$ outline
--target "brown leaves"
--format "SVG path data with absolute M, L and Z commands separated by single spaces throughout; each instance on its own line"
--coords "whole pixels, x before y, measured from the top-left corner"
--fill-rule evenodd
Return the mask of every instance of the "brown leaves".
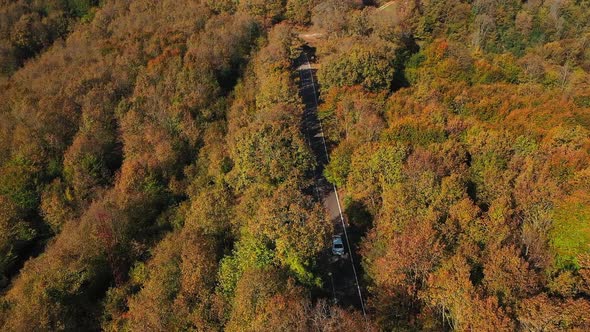
M 498 305 L 496 297 L 484 297 L 479 294 L 470 281 L 470 268 L 466 261 L 459 256 L 455 256 L 449 260 L 435 273 L 428 279 L 428 287 L 422 294 L 430 306 L 435 306 L 442 315 L 444 324 L 445 320 L 454 330 L 468 330 L 489 331 L 506 330 L 514 328 L 513 324 L 502 309 Z
M 428 222 L 416 220 L 407 224 L 401 231 L 393 234 L 387 240 L 381 239 L 379 246 L 385 247 L 380 257 L 375 260 L 372 273 L 378 286 L 388 288 L 404 288 L 408 296 L 414 296 L 426 280 L 427 276 L 435 269 L 442 257 L 442 246 L 437 239 L 437 235 Z
M 565 300 L 551 299 L 546 294 L 542 294 L 526 300 L 522 302 L 518 309 L 518 317 L 519 322 L 524 329 L 537 331 L 544 330 L 554 331 L 566 329 L 579 330 L 586 330 L 590 327 L 590 323 L 588 315 L 590 311 L 590 303 L 584 299 L 571 299 Z

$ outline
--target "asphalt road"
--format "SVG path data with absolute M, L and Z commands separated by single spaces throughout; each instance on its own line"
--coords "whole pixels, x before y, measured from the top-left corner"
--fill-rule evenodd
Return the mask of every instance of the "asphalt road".
M 301 124 L 301 130 L 304 134 L 315 156 L 318 164 L 314 176 L 316 185 L 314 189 L 317 199 L 322 201 L 327 212 L 329 219 L 333 225 L 334 234 L 341 235 L 345 244 L 345 255 L 341 257 L 333 256 L 331 252 L 331 247 L 326 248 L 326 252 L 321 259 L 322 271 L 324 282 L 325 294 L 330 296 L 337 303 L 344 307 L 354 307 L 365 312 L 358 272 L 360 269 L 356 245 L 349 238 L 356 238 L 347 231 L 346 221 L 336 187 L 329 183 L 323 175 L 323 171 L 329 160 L 329 149 L 324 138 L 322 125 L 317 113 L 318 109 L 319 88 L 316 83 L 315 70 L 310 63 L 310 59 L 313 59 L 313 50 L 306 48 L 296 62 L 300 77 L 300 93 L 305 109 Z

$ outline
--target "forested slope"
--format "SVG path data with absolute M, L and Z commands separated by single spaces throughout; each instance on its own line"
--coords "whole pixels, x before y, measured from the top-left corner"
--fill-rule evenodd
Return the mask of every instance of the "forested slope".
M 105 1 L 90 20 L 81 22 L 68 38 L 52 46 L 12 75 L 2 93 L 1 205 L 3 271 L 10 271 L 25 256 L 27 246 L 51 237 L 40 256 L 30 259 L 5 289 L 0 320 L 4 330 L 97 330 L 244 329 L 311 329 L 313 324 L 356 326 L 360 321 L 322 302 L 313 307 L 305 287 L 319 287 L 314 263 L 329 234 L 329 224 L 325 223 L 321 206 L 302 191 L 309 185 L 306 174 L 314 162 L 299 132 L 301 106 L 291 67 L 298 43 L 288 24 L 272 27 L 282 19 L 286 8 L 279 2 L 228 3 L 188 1 Z M 279 325 L 268 326 L 269 318 Z
M 88 21 L 92 19 L 95 8 L 100 2 L 96 0 L 40 0 L 36 1 L 24 0 L 2 0 L 0 4 L 0 82 L 12 73 L 27 60 L 44 49 L 48 48 L 53 42 L 68 35 L 73 29 L 78 20 Z
M 58 330 L 160 331 L 169 330 L 290 331 L 391 330 L 589 330 L 590 324 L 590 2 L 572 0 L 478 1 L 399 0 L 382 10 L 351 0 L 105 1 L 0 1 L 0 269 L 3 291 L 0 301 L 0 327 L 7 331 Z M 314 31 L 321 102 L 319 112 L 332 158 L 324 176 L 340 188 L 349 223 L 363 234 L 360 247 L 368 315 L 333 304 L 321 296 L 329 287 L 322 279 L 321 256 L 328 254 L 333 229 L 320 202 L 311 195 L 316 160 L 301 131 L 303 111 L 294 64 L 303 44 L 296 31 Z
M 362 252 L 370 292 L 369 305 L 374 311 L 374 318 L 386 330 L 404 326 L 410 329 L 496 330 L 587 330 L 590 326 L 590 194 L 589 189 L 590 143 L 590 57 L 589 2 L 578 1 L 481 1 L 397 1 L 381 11 L 370 8 L 360 11 L 341 3 L 327 2 L 352 13 L 337 25 L 327 15 L 343 17 L 327 5 L 320 21 L 329 36 L 318 45 L 323 104 L 320 113 L 334 150 L 326 176 L 345 191 L 350 208 L 365 210 L 373 219 L 369 226 L 365 217 L 356 221 L 367 229 Z

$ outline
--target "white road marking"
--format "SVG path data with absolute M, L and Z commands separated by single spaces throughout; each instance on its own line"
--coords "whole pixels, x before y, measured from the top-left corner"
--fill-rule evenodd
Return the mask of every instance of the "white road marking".
M 362 310 L 364 316 L 366 317 L 366 313 L 364 303 L 355 265 L 352 252 L 347 233 L 346 225 L 344 219 L 338 193 L 337 188 L 333 183 L 333 190 L 335 194 L 341 222 L 344 232 L 345 237 L 350 255 L 352 268 L 357 288 Z M 315 83 L 313 78 L 313 74 L 311 70 L 311 65 L 308 57 L 306 53 L 304 53 L 308 67 L 307 67 L 311 80 L 314 93 L 315 106 L 317 112 L 318 106 L 317 92 L 315 88 Z M 321 120 L 318 115 L 318 121 L 320 125 L 320 131 L 322 135 L 322 139 L 326 156 L 326 159 L 329 163 L 329 156 L 326 143 Z
M 394 3 L 394 1 L 390 1 L 392 2 L 387 3 L 382 6 L 376 9 L 378 10 L 376 11 L 380 11 L 390 6 Z

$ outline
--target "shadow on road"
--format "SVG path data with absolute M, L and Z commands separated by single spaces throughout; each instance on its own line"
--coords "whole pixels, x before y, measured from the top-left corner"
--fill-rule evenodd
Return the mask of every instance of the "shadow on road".
M 309 62 L 314 60 L 315 49 L 308 47 L 304 47 L 300 56 L 295 62 L 300 76 L 300 95 L 305 106 L 301 124 L 301 130 L 316 158 L 317 166 L 311 175 L 314 180 L 314 186 L 308 189 L 318 201 L 322 201 L 333 227 L 334 234 L 345 236 L 341 214 L 342 206 L 338 199 L 335 187 L 327 181 L 323 175 L 323 170 L 328 163 L 330 146 L 323 135 L 322 125 L 318 117 L 319 87 L 317 83 L 316 71 Z M 345 256 L 332 256 L 331 247 L 328 246 L 319 261 L 324 287 L 314 296 L 331 298 L 342 307 L 353 307 L 360 310 L 364 308 L 359 293 L 364 294 L 361 279 L 362 273 L 358 251 L 358 244 L 361 238 L 360 227 L 347 227 L 347 231 L 350 247 L 345 243 Z M 357 286 L 357 278 L 362 285 Z M 347 223 L 345 216 L 343 223 Z

